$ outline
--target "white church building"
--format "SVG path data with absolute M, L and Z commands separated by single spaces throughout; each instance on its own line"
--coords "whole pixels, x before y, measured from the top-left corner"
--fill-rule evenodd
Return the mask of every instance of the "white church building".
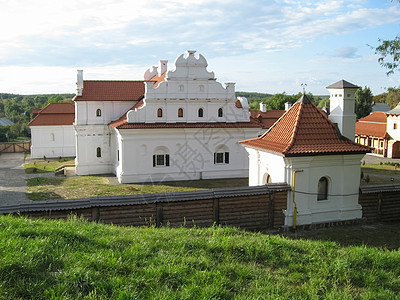
M 266 132 L 261 137 L 240 141 L 249 154 L 249 186 L 262 185 L 271 182 L 285 182 L 292 186 L 292 191 L 288 193 L 287 208 L 285 212 L 285 225 L 292 226 L 333 221 L 340 221 L 358 219 L 362 217 L 362 208 L 358 202 L 361 166 L 361 160 L 366 153 L 372 150 L 368 147 L 354 143 L 355 117 L 354 111 L 355 93 L 358 87 L 346 81 L 342 80 L 326 88 L 330 91 L 331 114 L 329 118 L 304 95 Z
M 234 83 L 228 83 L 224 86 L 216 80 L 214 73 L 207 70 L 207 61 L 200 53 L 196 58 L 195 51 L 187 51 L 175 60 L 173 70 L 167 72 L 167 61 L 160 61 L 160 66 L 147 70 L 144 81 L 93 81 L 83 80 L 83 71 L 78 71 L 77 94 L 74 99 L 75 105 L 76 174 L 81 175 L 114 173 L 120 183 L 127 183 L 243 177 L 248 177 L 248 162 L 247 153 L 237 141 L 256 137 L 261 128 L 260 122 L 251 117 L 248 104 L 245 98 L 236 99 Z

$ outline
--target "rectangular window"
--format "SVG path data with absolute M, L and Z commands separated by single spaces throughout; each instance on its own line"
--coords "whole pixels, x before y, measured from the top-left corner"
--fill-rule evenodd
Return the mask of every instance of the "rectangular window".
M 158 155 L 153 155 L 153 167 L 167 166 L 171 165 L 170 164 L 169 154 L 156 154 Z
M 229 152 L 217 152 L 219 153 L 214 153 L 214 164 L 229 164 Z
M 396 130 L 397 128 L 397 123 L 394 123 L 393 125 L 393 129 Z

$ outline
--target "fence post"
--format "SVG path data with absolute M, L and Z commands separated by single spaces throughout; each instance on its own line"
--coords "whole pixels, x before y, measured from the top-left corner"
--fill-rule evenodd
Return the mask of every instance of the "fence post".
M 273 228 L 274 226 L 275 208 L 275 194 L 274 192 L 269 194 L 269 210 L 268 208 L 269 213 L 268 224 L 268 228 Z
M 218 225 L 219 225 L 219 198 L 214 198 L 213 201 L 213 222 Z
M 156 202 L 156 227 L 161 227 L 163 222 L 163 208 L 162 203 L 158 202 L 157 204 Z

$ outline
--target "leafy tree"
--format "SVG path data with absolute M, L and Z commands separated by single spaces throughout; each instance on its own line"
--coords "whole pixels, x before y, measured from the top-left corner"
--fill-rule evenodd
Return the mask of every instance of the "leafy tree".
M 377 39 L 381 44 L 375 48 L 375 54 L 379 55 L 378 61 L 380 65 L 388 70 L 386 73 L 388 76 L 394 73 L 394 71 L 398 70 L 400 66 L 400 37 L 398 34 L 393 40 L 389 40 Z M 400 0 L 397 0 L 398 3 Z
M 389 105 L 392 109 L 393 108 L 400 102 L 400 88 L 388 88 L 388 90 L 387 94 L 385 98 L 385 103 Z
M 330 105 L 330 99 L 329 97 L 325 97 L 325 98 L 320 100 L 317 105 L 317 107 L 321 109 L 325 107 L 328 107 L 329 109 Z
M 358 119 L 362 118 L 370 114 L 372 110 L 372 100 L 373 96 L 371 91 L 368 87 L 363 88 L 365 89 L 360 88 L 356 91 L 355 96 L 355 110 L 357 118 Z
M 375 48 L 375 53 L 379 55 L 378 61 L 380 65 L 388 70 L 386 73 L 388 75 L 392 74 L 399 68 L 400 64 L 400 36 L 396 36 L 393 40 L 387 40 L 379 39 L 380 45 Z

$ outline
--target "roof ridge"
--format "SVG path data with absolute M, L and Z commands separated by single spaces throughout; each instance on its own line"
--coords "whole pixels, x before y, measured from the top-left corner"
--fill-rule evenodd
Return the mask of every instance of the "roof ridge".
M 286 154 L 291 148 L 293 146 L 296 139 L 296 135 L 298 130 L 298 125 L 300 117 L 300 116 L 302 113 L 302 109 L 305 103 L 306 102 L 297 102 L 294 104 L 299 104 L 300 106 L 297 113 L 295 123 L 294 121 L 294 125 L 291 137 L 290 136 L 291 141 L 289 145 L 283 150 L 283 154 Z

